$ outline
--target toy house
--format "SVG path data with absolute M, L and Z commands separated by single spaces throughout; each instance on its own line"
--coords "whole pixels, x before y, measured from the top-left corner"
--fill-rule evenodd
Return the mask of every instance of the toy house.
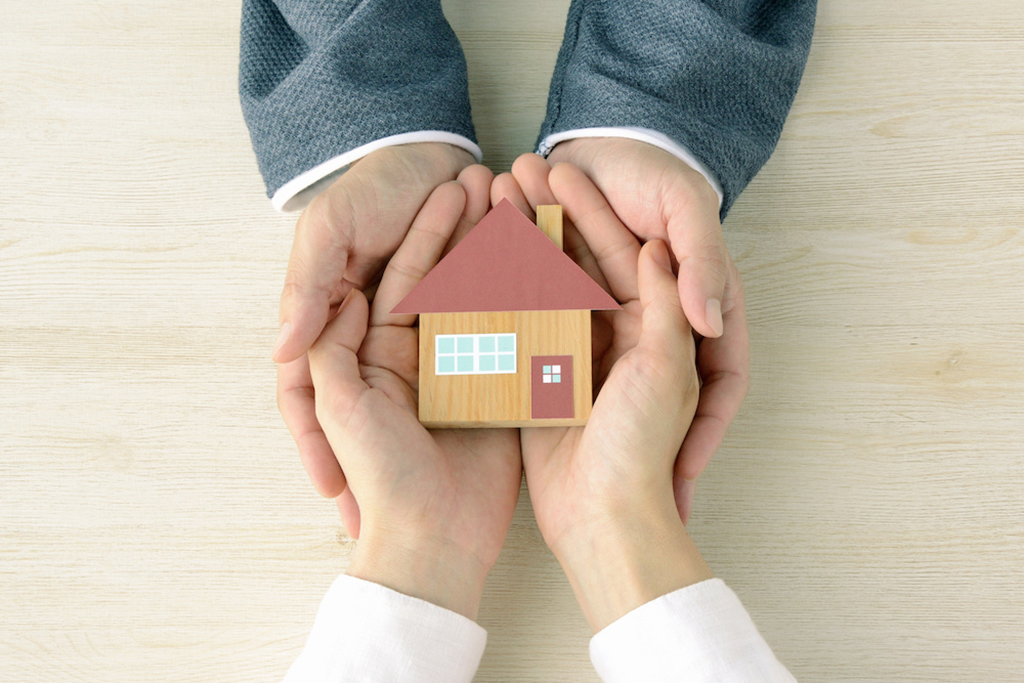
M 585 425 L 592 407 L 591 310 L 619 309 L 617 302 L 563 252 L 561 242 L 562 215 L 560 206 L 538 206 L 538 226 L 506 200 L 498 204 L 436 265 L 392 312 L 419 315 L 419 420 L 428 427 L 500 427 Z

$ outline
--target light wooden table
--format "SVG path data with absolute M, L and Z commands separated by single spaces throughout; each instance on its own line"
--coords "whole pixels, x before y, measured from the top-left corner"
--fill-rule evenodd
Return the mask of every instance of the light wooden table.
M 299 651 L 323 593 L 352 550 L 331 506 L 313 493 L 273 402 L 274 370 L 268 358 L 294 218 L 274 214 L 264 196 L 235 95 L 239 3 L 3 1 L 0 73 L 0 679 L 6 681 L 276 681 Z M 722 450 L 701 480 L 692 532 L 716 572 L 738 592 L 781 659 L 804 681 L 1017 681 L 1024 666 L 1024 2 L 1005 0 L 971 4 L 917 0 L 824 1 L 803 86 L 776 154 L 739 201 L 726 224 L 727 238 L 746 282 L 753 343 L 753 389 Z M 477 129 L 489 163 L 499 171 L 534 142 L 566 10 L 566 1 L 449 0 L 444 6 L 468 53 Z M 491 633 L 479 681 L 594 681 L 587 655 L 588 632 L 556 564 L 542 544 L 525 498 L 490 582 L 479 622 Z

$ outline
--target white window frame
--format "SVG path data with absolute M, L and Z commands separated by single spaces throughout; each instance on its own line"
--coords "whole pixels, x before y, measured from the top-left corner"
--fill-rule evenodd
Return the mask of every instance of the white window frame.
M 517 335 L 513 333 L 485 333 L 483 334 L 439 334 L 435 336 L 435 376 L 467 375 L 517 374 Z M 464 357 L 471 354 L 465 353 L 459 354 L 459 339 L 472 339 L 473 349 L 471 353 L 474 368 L 470 371 L 458 371 L 458 360 L 460 356 Z M 479 367 L 481 355 L 495 355 L 495 370 L 480 370 Z M 480 352 L 480 337 L 495 337 L 495 352 Z M 498 360 L 501 355 L 511 355 L 513 364 L 512 370 L 500 370 Z M 455 370 L 450 372 L 442 371 L 440 367 L 440 362 L 443 357 L 455 359 Z M 454 352 L 442 354 L 440 350 L 442 339 L 453 339 Z M 498 351 L 501 337 L 512 338 L 512 351 Z
M 542 366 L 542 384 L 556 384 L 561 383 L 561 364 L 550 364 Z

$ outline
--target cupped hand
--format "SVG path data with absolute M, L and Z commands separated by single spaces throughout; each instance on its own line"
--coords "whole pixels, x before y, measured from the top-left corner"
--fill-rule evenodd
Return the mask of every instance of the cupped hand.
M 431 601 L 473 618 L 485 578 L 495 562 L 511 522 L 518 495 L 522 473 L 517 429 L 426 430 L 417 419 L 418 347 L 414 316 L 389 313 L 439 260 L 453 232 L 466 230 L 464 207 L 473 216 L 486 210 L 490 173 L 481 167 L 467 168 L 465 183 L 445 183 L 434 190 L 412 224 L 411 229 L 385 270 L 371 306 L 360 290 L 352 290 L 309 353 L 317 417 L 348 480 L 347 492 L 359 513 L 345 524 L 359 540 L 349 573 Z
M 623 319 L 613 321 L 613 337 L 606 353 L 618 356 L 606 373 L 586 427 L 562 430 L 546 429 L 522 429 L 521 439 L 527 482 L 538 523 L 546 541 L 555 549 L 576 524 L 609 521 L 616 513 L 656 502 L 676 515 L 673 485 L 673 469 L 677 453 L 696 410 L 699 388 L 695 367 L 695 351 L 691 331 L 679 304 L 667 248 L 659 239 L 633 250 L 639 265 L 631 276 L 610 278 L 624 308 L 611 314 Z M 621 355 L 612 349 L 628 347 Z
M 562 165 L 578 174 L 579 187 L 574 195 L 584 219 L 566 233 L 574 236 L 570 253 L 621 302 L 622 309 L 595 314 L 594 377 L 602 384 L 586 427 L 522 429 L 522 454 L 528 487 L 539 529 L 564 569 L 585 614 L 595 632 L 639 606 L 669 592 L 711 577 L 711 572 L 683 528 L 673 483 L 677 454 L 697 407 L 699 388 L 692 331 L 682 309 L 668 249 L 660 239 L 641 245 L 606 206 L 602 195 L 577 168 Z M 499 176 L 491 192 L 523 205 L 526 198 L 511 176 Z
M 524 467 L 531 500 L 541 532 L 563 568 L 589 624 L 596 633 L 641 606 L 661 596 L 713 577 L 710 570 L 681 524 L 672 480 L 676 457 L 699 400 L 693 334 L 681 308 L 668 250 L 663 241 L 652 240 L 639 249 L 638 271 L 608 276 L 613 290 L 635 296 L 619 314 L 627 323 L 615 325 L 611 347 L 630 346 L 615 361 L 605 378 L 586 426 L 558 432 L 550 429 L 524 429 L 521 434 Z
M 311 203 L 298 220 L 280 305 L 280 333 L 272 356 L 278 364 L 278 406 L 298 447 L 301 459 L 316 489 L 326 497 L 334 498 L 345 490 L 345 476 L 315 416 L 313 389 L 306 352 L 320 334 L 330 316 L 352 288 L 366 289 L 376 278 L 384 265 L 402 242 L 431 192 L 441 184 L 454 179 L 474 161 L 464 149 L 441 143 L 422 143 L 384 148 L 362 158 Z
M 571 174 L 573 204 L 563 205 L 573 222 L 566 224 L 566 250 L 619 302 L 621 309 L 594 313 L 594 381 L 599 390 L 586 427 L 522 429 L 521 436 L 524 467 L 538 525 L 548 544 L 556 547 L 565 533 L 590 508 L 610 509 L 657 496 L 674 504 L 673 469 L 678 451 L 692 419 L 698 400 L 699 385 L 695 365 L 695 347 L 691 330 L 680 304 L 666 243 L 656 239 L 643 246 L 608 208 L 600 191 L 578 170 L 566 164 L 558 172 Z M 503 174 L 492 184 L 492 202 L 504 196 L 522 209 L 530 210 L 524 190 L 513 178 Z
M 579 138 L 558 144 L 548 158 L 555 171 L 537 155 L 522 155 L 511 171 L 531 204 L 534 196 L 552 194 L 539 203 L 562 203 L 568 215 L 579 224 L 605 219 L 610 213 L 642 241 L 657 239 L 667 241 L 678 269 L 678 289 L 683 311 L 698 335 L 697 365 L 702 384 L 695 418 L 677 455 L 675 474 L 676 495 L 682 520 L 686 522 L 691 512 L 695 481 L 721 444 L 749 389 L 749 346 L 742 282 L 728 253 L 720 227 L 718 197 L 703 176 L 672 155 L 646 143 L 620 138 Z M 568 162 L 582 170 L 603 195 L 605 201 L 582 206 L 577 198 L 581 185 L 577 174 L 558 168 L 559 162 Z

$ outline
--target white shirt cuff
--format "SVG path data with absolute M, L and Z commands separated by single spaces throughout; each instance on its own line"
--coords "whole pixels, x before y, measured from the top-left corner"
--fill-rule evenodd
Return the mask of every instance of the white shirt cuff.
M 710 579 L 664 595 L 630 612 L 595 635 L 590 642 L 590 656 L 599 676 L 607 683 L 631 681 L 693 681 L 791 682 L 795 680 L 786 668 L 778 661 L 735 594 L 720 579 Z
M 707 180 L 718 196 L 720 209 L 725 196 L 718 180 L 712 172 L 686 148 L 660 132 L 649 129 L 636 127 L 596 127 L 594 128 L 576 129 L 552 134 L 543 139 L 538 146 L 537 153 L 546 157 L 559 142 L 580 137 L 617 137 L 633 139 L 653 145 L 675 156 L 701 174 Z
M 479 146 L 464 136 L 444 131 L 417 131 L 390 136 L 365 144 L 328 160 L 303 173 L 281 186 L 274 194 L 271 201 L 275 210 L 285 212 L 302 211 L 315 196 L 325 189 L 353 163 L 372 152 L 385 147 L 424 142 L 438 142 L 447 143 L 465 149 L 473 155 L 478 163 L 482 160 L 482 152 Z
M 486 631 L 470 619 L 428 602 L 402 594 L 378 584 L 343 575 L 335 580 L 320 605 L 312 631 L 302 652 L 292 665 L 284 679 L 285 683 L 309 683 L 355 681 L 401 681 L 405 683 L 470 682 L 476 672 L 486 644 Z

